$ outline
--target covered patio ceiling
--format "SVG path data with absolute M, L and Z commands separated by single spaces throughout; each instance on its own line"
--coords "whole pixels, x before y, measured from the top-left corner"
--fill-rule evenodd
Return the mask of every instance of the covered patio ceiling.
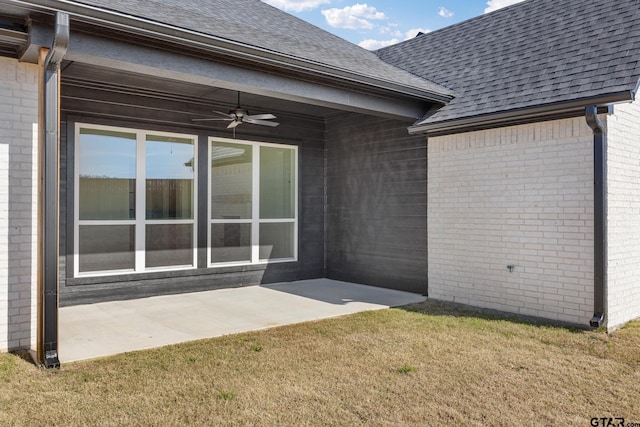
M 129 119 L 133 117 L 143 117 L 145 121 L 168 126 L 172 125 L 196 129 L 225 129 L 228 123 L 223 121 L 193 121 L 193 120 L 213 117 L 220 118 L 214 111 L 227 112 L 237 106 L 239 94 L 241 106 L 252 114 L 271 113 L 278 117 L 277 121 L 291 124 L 298 120 L 321 120 L 345 113 L 339 109 L 288 100 L 253 93 L 148 75 L 102 67 L 78 62 L 67 61 L 62 64 L 62 110 L 68 114 L 100 116 L 110 119 Z

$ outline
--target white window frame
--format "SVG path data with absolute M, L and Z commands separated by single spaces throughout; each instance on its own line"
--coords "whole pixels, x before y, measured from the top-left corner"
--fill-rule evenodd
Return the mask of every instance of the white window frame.
M 207 235 L 207 265 L 211 268 L 253 265 L 259 265 L 288 262 L 294 262 L 298 260 L 298 210 L 299 196 L 298 192 L 299 178 L 299 164 L 298 147 L 293 145 L 270 143 L 245 140 L 215 137 L 208 137 L 208 170 Z M 211 219 L 212 207 L 212 188 L 211 183 L 212 145 L 215 141 L 252 146 L 252 218 L 246 219 Z M 283 219 L 260 219 L 260 151 L 260 147 L 273 147 L 293 150 L 295 162 L 294 179 L 294 217 Z M 251 261 L 216 262 L 212 262 L 211 257 L 212 240 L 211 233 L 213 224 L 251 224 Z M 259 259 L 259 228 L 261 223 L 292 223 L 294 228 L 293 235 L 293 257 L 273 259 Z
M 197 225 L 198 199 L 198 173 L 197 169 L 198 149 L 198 139 L 197 135 L 100 125 L 76 122 L 75 127 L 74 184 L 74 245 L 73 249 L 74 261 L 74 277 L 85 277 L 108 276 L 136 273 L 197 269 L 197 264 L 198 234 Z M 136 218 L 128 220 L 79 220 L 79 159 L 78 150 L 81 128 L 92 130 L 100 130 L 136 134 L 136 202 L 135 206 Z M 148 135 L 154 136 L 192 139 L 194 148 L 193 169 L 194 173 L 192 219 L 146 219 L 146 139 Z M 79 272 L 79 229 L 81 225 L 135 225 L 135 269 L 126 269 L 83 272 Z M 146 225 L 156 225 L 158 224 L 167 224 L 171 225 L 188 224 L 193 225 L 192 260 L 192 265 L 168 266 L 145 268 Z

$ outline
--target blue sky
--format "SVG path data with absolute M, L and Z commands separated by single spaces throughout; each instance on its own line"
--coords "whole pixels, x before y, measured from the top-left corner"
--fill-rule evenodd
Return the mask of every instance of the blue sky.
M 517 3 L 524 0 L 261 0 L 367 49 L 375 49 L 414 37 L 419 32 L 433 31 L 506 6 Z

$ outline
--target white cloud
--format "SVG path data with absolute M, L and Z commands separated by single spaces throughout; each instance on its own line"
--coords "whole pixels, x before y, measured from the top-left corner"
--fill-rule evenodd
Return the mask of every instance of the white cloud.
M 395 38 L 390 40 L 376 40 L 370 39 L 364 40 L 359 43 L 359 46 L 365 49 L 370 50 L 375 50 L 394 44 L 399 43 L 397 42 L 401 41 Z
M 415 28 L 417 29 L 411 29 L 409 30 L 404 34 L 405 38 L 404 40 L 408 40 L 413 38 L 417 36 L 419 32 L 424 34 L 432 31 L 428 29 L 419 28 Z
M 341 9 L 334 8 L 321 11 L 329 25 L 336 28 L 355 29 L 372 29 L 375 25 L 369 20 L 382 20 L 387 19 L 383 12 L 378 12 L 375 7 L 369 6 L 366 4 L 359 4 L 351 5 Z
M 331 0 L 263 0 L 264 2 L 273 6 L 280 9 L 287 11 L 299 12 L 316 9 L 322 5 L 331 3 Z
M 368 50 L 375 50 L 394 44 L 398 43 L 402 40 L 394 36 L 394 39 L 384 40 L 380 40 L 370 39 L 364 40 L 359 43 L 359 46 Z M 414 38 L 420 33 L 427 33 L 432 30 L 426 29 L 418 28 L 409 30 L 404 34 L 398 32 L 394 34 L 399 37 L 404 37 L 404 40 L 408 40 Z
M 388 25 L 380 26 L 378 29 L 379 34 L 386 37 L 399 39 L 400 40 L 404 40 L 404 33 L 398 29 L 398 24 L 390 24 Z
M 488 13 L 499 9 L 508 6 L 525 1 L 523 0 L 488 0 L 487 2 L 487 6 L 484 11 L 484 13 Z
M 453 17 L 454 15 L 454 13 L 453 12 L 446 9 L 445 7 L 441 6 L 439 10 L 439 16 L 447 18 Z

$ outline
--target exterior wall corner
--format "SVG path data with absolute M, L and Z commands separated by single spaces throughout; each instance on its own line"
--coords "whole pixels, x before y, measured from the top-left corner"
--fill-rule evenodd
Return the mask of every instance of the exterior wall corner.
M 607 194 L 608 201 L 607 218 L 607 250 L 608 254 L 607 273 L 607 293 L 606 297 L 607 317 L 607 329 L 612 330 L 631 320 L 640 317 L 640 100 L 629 104 L 615 105 L 613 114 L 607 116 L 607 163 L 608 171 Z
M 38 141 L 39 69 L 37 65 L 21 63 L 14 59 L 0 57 L 0 96 L 3 101 L 0 107 L 0 190 L 0 352 L 18 349 L 34 349 L 36 344 L 37 324 L 37 290 L 38 198 Z

